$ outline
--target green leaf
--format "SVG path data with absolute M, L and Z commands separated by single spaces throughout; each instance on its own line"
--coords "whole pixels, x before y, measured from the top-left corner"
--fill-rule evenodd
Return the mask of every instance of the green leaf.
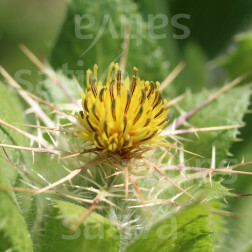
M 107 219 L 103 217 L 98 214 L 93 212 L 88 215 L 81 226 L 74 232 L 71 231 L 70 228 L 79 218 L 86 210 L 85 208 L 69 203 L 61 201 L 55 201 L 55 207 L 50 217 L 50 221 L 45 231 L 41 246 L 41 251 L 55 251 L 53 252 L 61 251 L 59 252 L 70 251 L 74 252 L 77 251 L 113 251 L 117 252 L 120 248 L 120 237 L 118 229 Z
M 249 31 L 249 25 L 252 12 L 252 2 L 248 0 L 246 1 L 232 1 L 224 0 L 220 2 L 216 0 L 210 1 L 194 1 L 190 3 L 186 0 L 175 1 L 177 0 L 168 1 L 169 5 L 169 9 L 171 16 L 180 13 L 187 13 L 191 16 L 188 25 L 190 32 L 190 41 L 197 42 L 210 58 L 213 58 L 224 50 L 229 46 L 230 42 L 235 35 L 247 28 Z M 179 40 L 178 42 L 183 46 L 187 44 L 188 40 Z M 222 22 L 224 11 L 225 13 L 225 22 Z
M 233 195 L 228 188 L 222 185 L 220 181 L 212 181 L 212 183 L 208 182 L 202 182 L 201 181 L 202 185 L 199 185 L 199 189 L 197 186 L 196 193 L 193 195 L 197 198 L 205 199 L 203 200 L 205 201 L 209 201 L 221 199 L 224 199 L 229 196 L 233 196 Z
M 251 252 L 252 250 L 252 245 L 251 244 L 245 248 L 243 247 L 241 251 L 242 252 Z
M 223 57 L 219 60 L 221 64 L 228 73 L 230 77 L 231 78 L 235 78 L 245 73 L 250 71 L 252 66 L 252 60 L 250 56 L 252 52 L 252 39 L 251 34 L 246 34 L 242 36 L 238 36 L 236 39 L 236 43 L 228 53 L 228 54 Z M 249 76 L 250 81 L 251 80 L 251 76 Z
M 23 115 L 24 115 L 22 107 L 19 100 L 17 96 L 7 88 L 4 84 L 0 82 L 0 93 L 4 98 L 0 100 L 0 118 L 6 122 L 13 124 L 14 122 L 21 123 L 25 123 Z M 27 146 L 29 143 L 25 137 L 16 131 L 12 130 L 7 127 L 0 124 L 0 141 L 5 144 L 16 145 Z M 17 179 L 17 173 L 15 169 L 0 157 L 0 164 L 5 174 L 12 184 Z M 27 155 L 22 152 L 17 150 L 6 149 L 7 152 L 11 160 L 15 163 L 22 163 L 26 160 L 25 155 Z M 6 157 L 1 147 L 0 154 L 4 157 Z M 24 127 L 20 126 L 20 128 L 24 130 Z
M 243 215 L 245 218 L 229 218 L 227 221 L 228 225 L 227 225 L 230 230 L 229 234 L 225 238 L 226 244 L 232 248 L 233 250 L 243 248 L 250 245 L 251 247 L 251 242 L 252 232 L 251 228 L 252 224 L 252 210 L 251 197 L 235 197 L 229 204 L 229 210 Z M 251 161 L 252 138 L 250 134 L 252 122 L 251 119 L 251 114 L 247 114 L 247 121 L 246 128 L 243 132 L 243 137 L 244 141 L 235 144 L 234 148 L 232 148 L 235 152 L 235 156 L 238 160 L 242 160 L 244 157 L 244 161 L 247 162 Z M 233 182 L 230 186 L 233 190 L 235 192 L 239 194 L 246 194 L 252 192 L 251 180 L 251 176 L 238 176 Z M 244 169 L 246 171 L 251 171 L 251 166 Z M 252 251 L 251 249 L 247 251 Z
M 46 92 L 44 92 L 44 99 L 48 101 L 52 101 L 54 103 L 71 103 L 71 102 L 64 92 L 51 80 L 47 78 L 43 82 Z M 66 77 L 62 72 L 63 71 L 58 71 L 54 74 L 56 74 L 57 78 L 61 84 L 67 91 L 71 96 L 77 98 L 75 99 L 80 99 L 81 95 L 79 90 L 75 83 L 75 80 L 71 78 L 71 79 Z
M 1 216 L 0 218 L 3 224 L 3 233 L 6 237 L 4 244 L 9 241 L 11 246 L 18 248 L 19 244 L 23 239 L 27 240 L 17 251 L 28 251 L 29 241 L 25 237 L 28 236 L 28 232 L 22 229 L 26 229 L 23 218 L 20 214 L 19 211 L 23 214 L 25 213 L 24 219 L 29 215 L 29 210 L 31 203 L 31 195 L 27 193 L 19 193 L 17 198 L 18 202 L 15 200 L 14 194 L 10 194 L 0 191 L 0 197 L 1 203 L 5 209 L 0 210 L 3 214 L 6 213 L 6 220 Z M 7 87 L 7 86 L 0 82 L 0 93 L 5 98 L 0 100 L 0 118 L 4 121 L 10 124 L 17 123 L 25 123 L 23 108 L 16 94 Z M 7 159 L 4 152 L 1 147 L 0 152 L 1 157 L 0 160 L 0 167 L 1 171 L 5 176 L 0 183 L 0 185 L 4 185 L 8 184 L 8 186 L 15 184 L 15 186 L 23 187 L 25 178 L 11 165 L 4 159 Z M 27 146 L 29 146 L 29 140 L 16 131 L 10 129 L 6 126 L 0 124 L 0 141 L 5 144 Z M 29 170 L 31 157 L 30 153 L 6 148 L 5 150 L 12 162 Z M 15 231 L 9 230 L 10 225 L 19 225 L 18 222 L 20 222 L 20 226 L 24 225 L 24 228 L 20 227 L 20 233 L 17 238 L 11 237 L 13 232 L 15 236 Z M 27 129 L 19 125 L 13 125 L 25 131 Z M 17 215 L 17 220 L 15 224 L 16 217 L 12 220 L 14 215 Z M 8 195 L 7 203 L 4 203 Z M 20 209 L 16 208 L 18 203 Z M 22 232 L 24 232 L 24 239 L 22 236 Z M 27 245 L 27 250 L 21 248 L 25 248 Z M 8 232 L 8 236 L 4 234 Z M 8 207 L 10 211 L 7 210 Z
M 252 217 L 251 213 L 252 205 L 251 197 L 240 197 L 229 203 L 228 211 L 235 212 L 233 213 L 241 214 L 241 217 L 233 218 L 235 217 L 226 217 L 226 228 L 228 231 L 227 233 L 223 233 L 221 237 L 223 241 L 222 246 L 227 248 L 231 251 L 238 251 L 236 252 L 245 251 L 251 251 L 251 242 L 252 232 L 251 228 L 252 222 Z M 240 185 L 241 189 L 235 189 L 235 192 L 240 193 L 244 193 L 244 194 L 252 192 L 251 178 L 239 178 L 235 183 Z M 236 185 L 232 185 L 233 188 Z M 247 184 L 246 182 L 247 179 Z
M 202 89 L 202 88 L 207 87 L 209 81 L 208 78 L 206 63 L 206 55 L 205 55 L 203 50 L 196 44 L 192 43 L 188 43 L 185 47 L 184 52 L 184 61 L 186 65 L 186 67 L 185 68 L 177 78 L 176 82 L 176 86 L 171 87 L 176 90 L 177 94 L 184 92 L 189 89 L 189 87 L 192 92 L 197 92 Z
M 203 204 L 199 204 L 190 207 L 179 212 L 175 215 L 171 215 L 156 224 L 140 236 L 138 240 L 130 246 L 127 252 L 135 252 L 140 251 L 144 248 L 145 251 L 153 252 L 155 251 L 174 252 L 191 251 L 189 252 L 204 251 L 211 251 L 214 246 L 211 241 L 215 239 L 214 236 L 215 236 L 214 232 L 218 228 L 212 228 L 213 217 L 210 211 L 209 205 Z M 217 226 L 220 222 L 216 219 L 215 225 Z
M 228 229 L 228 233 L 223 233 L 221 238 L 223 247 L 227 248 L 231 251 L 244 252 L 252 252 L 252 246 L 251 242 L 252 232 L 251 225 L 252 227 L 252 205 L 251 196 L 247 197 L 235 197 L 230 200 L 228 206 L 228 211 L 236 213 L 242 216 L 237 218 L 229 217 L 226 218 L 226 229 Z M 252 192 L 251 176 L 243 176 L 241 175 L 236 177 L 229 186 L 232 188 L 235 193 L 240 194 L 248 194 Z M 252 139 L 250 138 L 246 139 L 246 143 L 247 144 L 242 145 L 235 153 L 235 157 L 239 157 L 239 161 L 242 156 L 244 156 L 246 162 L 251 161 L 251 150 L 252 146 L 251 141 L 247 141 Z M 251 171 L 251 166 L 244 168 L 245 171 Z
M 145 20 L 150 26 L 151 14 L 156 18 L 155 25 L 159 28 L 155 30 L 155 34 L 162 35 L 157 39 L 157 43 L 164 49 L 165 58 L 169 59 L 169 63 L 173 68 L 178 64 L 181 59 L 181 51 L 178 46 L 178 40 L 174 39 L 174 28 L 171 24 L 171 17 L 170 13 L 169 4 L 167 1 L 157 0 L 159 1 L 139 0 L 133 0 L 138 4 L 139 11 Z M 165 23 L 167 18 L 167 25 Z
M 24 114 L 23 108 L 17 95 L 7 87 L 7 86 L 0 82 L 0 94 L 5 98 L 0 100 L 0 118 L 4 121 L 10 124 L 17 123 L 25 123 Z M 26 137 L 15 131 L 10 129 L 6 126 L 0 124 L 0 141 L 5 144 L 20 146 L 29 146 L 29 141 Z M 1 156 L 0 161 L 0 165 L 6 177 L 12 185 L 15 183 L 15 186 L 23 186 L 23 185 L 20 179 L 21 175 L 24 180 L 24 176 L 20 173 L 10 164 L 4 159 L 8 159 L 7 158 L 2 148 L 0 148 L 0 154 Z M 10 160 L 21 167 L 29 170 L 32 156 L 29 152 L 21 151 L 8 148 L 5 149 Z M 22 212 L 26 212 L 30 205 L 30 201 L 31 195 L 26 193 L 19 197 L 19 205 L 22 206 Z M 27 131 L 25 127 L 18 125 L 13 125 L 25 131 Z
M 69 76 L 75 73 L 81 84 L 84 82 L 83 69 L 92 68 L 95 63 L 99 66 L 100 79 L 105 77 L 105 72 L 112 61 L 116 62 L 120 61 L 125 32 L 129 22 L 131 38 L 130 39 L 126 70 L 131 76 L 134 66 L 139 67 L 139 73 L 142 78 L 157 81 L 162 81 L 167 74 L 167 63 L 164 61 L 162 48 L 158 44 L 155 38 L 151 37 L 148 30 L 148 25 L 139 13 L 136 5 L 130 0 L 123 1 L 111 0 L 107 0 L 100 3 L 93 1 L 88 1 L 74 0 L 69 2 L 69 7 L 66 19 L 51 56 L 51 61 L 54 68 L 62 68 L 64 73 Z M 70 73 L 67 69 L 75 71 Z
M 28 252 L 33 251 L 32 246 L 32 242 L 30 238 L 30 235 L 27 230 L 25 222 L 21 214 L 19 209 L 13 192 L 7 191 L 1 189 L 0 192 L 0 247 L 0 251 L 7 251 Z M 10 187 L 10 185 L 5 175 L 4 169 L 0 168 L 0 185 Z
M 217 100 L 208 105 L 194 114 L 188 121 L 194 128 L 233 125 L 241 125 L 243 122 L 243 117 L 248 108 L 250 95 L 251 91 L 249 86 L 243 86 L 241 87 L 237 87 L 220 96 Z M 238 129 L 231 129 L 227 130 L 223 130 L 204 132 L 200 132 L 198 138 L 192 134 L 182 135 L 194 141 L 185 144 L 185 149 L 201 155 L 206 158 L 202 160 L 196 159 L 189 163 L 198 167 L 209 167 L 211 163 L 212 147 L 215 146 L 216 150 L 216 167 L 223 167 L 224 164 L 228 155 L 228 152 L 232 144 L 237 138 L 239 131 Z M 184 111 L 188 111 L 206 100 L 209 95 L 213 93 L 213 91 L 205 91 L 203 92 L 189 95 L 187 99 L 180 104 Z M 236 160 L 229 160 L 232 164 Z

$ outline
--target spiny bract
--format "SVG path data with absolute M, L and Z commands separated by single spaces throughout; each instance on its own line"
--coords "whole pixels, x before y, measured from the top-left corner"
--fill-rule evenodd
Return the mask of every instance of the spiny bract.
M 95 146 L 105 151 L 120 152 L 135 148 L 142 144 L 151 144 L 160 138 L 159 134 L 167 122 L 168 109 L 166 109 L 167 101 L 162 99 L 162 95 L 159 89 L 160 84 L 142 80 L 138 76 L 138 70 L 134 67 L 134 74 L 131 83 L 129 77 L 122 81 L 122 73 L 119 69 L 119 65 L 112 63 L 108 71 L 105 87 L 101 81 L 97 81 L 97 72 L 98 66 L 94 64 L 94 69 L 93 74 L 89 69 L 87 72 L 87 87 L 84 95 L 82 92 L 82 104 L 83 110 L 79 111 L 78 119 L 81 125 L 78 129 L 79 131 L 76 135 L 84 140 L 93 142 Z

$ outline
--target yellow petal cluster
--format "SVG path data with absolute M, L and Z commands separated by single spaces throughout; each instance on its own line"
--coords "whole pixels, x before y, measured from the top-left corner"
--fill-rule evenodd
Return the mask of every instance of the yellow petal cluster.
M 152 143 L 157 140 L 162 129 L 167 122 L 167 116 L 170 112 L 166 108 L 167 101 L 162 99 L 162 95 L 159 89 L 160 84 L 142 80 L 138 76 L 138 70 L 134 67 L 134 73 L 131 82 L 128 76 L 124 81 L 122 78 L 122 74 L 117 64 L 112 63 L 109 68 L 105 85 L 100 81 L 97 80 L 97 65 L 94 66 L 93 74 L 89 69 L 87 72 L 87 87 L 84 95 L 82 92 L 82 104 L 83 110 L 79 111 L 78 118 L 81 125 L 78 129 L 79 131 L 76 135 L 84 140 L 93 142 L 95 146 L 105 151 L 118 152 L 122 152 L 139 146 L 139 145 Z

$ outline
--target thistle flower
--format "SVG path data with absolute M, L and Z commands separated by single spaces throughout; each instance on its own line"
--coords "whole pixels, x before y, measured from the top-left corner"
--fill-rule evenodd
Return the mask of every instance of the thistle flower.
M 118 152 L 120 153 L 137 147 L 143 144 L 151 144 L 161 138 L 159 134 L 168 121 L 167 116 L 169 113 L 169 109 L 166 109 L 167 101 L 162 99 L 162 95 L 159 89 L 160 84 L 142 80 L 138 76 L 138 69 L 134 67 L 134 73 L 131 83 L 128 76 L 124 81 L 122 78 L 122 73 L 119 69 L 118 64 L 112 63 L 109 68 L 105 86 L 97 78 L 97 72 L 98 66 L 94 65 L 93 75 L 89 69 L 87 72 L 87 87 L 84 95 L 82 92 L 82 104 L 83 110 L 79 111 L 78 119 L 81 125 L 78 129 L 79 131 L 76 135 L 84 140 L 93 142 L 95 146 L 105 151 Z

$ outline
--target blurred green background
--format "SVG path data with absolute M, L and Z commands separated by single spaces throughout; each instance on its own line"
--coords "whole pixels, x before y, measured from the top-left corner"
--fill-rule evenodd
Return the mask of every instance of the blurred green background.
M 245 72 L 252 70 L 252 0 L 224 0 L 220 1 L 182 0 L 161 1 L 135 0 L 135 5 L 126 8 L 128 1 L 125 1 L 123 12 L 136 12 L 140 14 L 141 18 L 148 22 L 148 14 L 165 14 L 168 18 L 168 25 L 159 29 L 160 34 L 166 34 L 165 38 L 154 41 L 162 48 L 164 65 L 159 66 L 154 62 L 145 68 L 141 69 L 141 62 L 148 61 L 148 54 L 152 54 L 152 42 L 146 40 L 147 44 L 132 47 L 136 52 L 135 57 L 129 58 L 129 70 L 134 64 L 139 67 L 142 76 L 152 76 L 157 80 L 162 81 L 169 72 L 182 60 L 186 62 L 186 68 L 174 82 L 167 95 L 169 98 L 182 93 L 189 88 L 193 92 L 199 91 L 203 88 L 211 88 L 220 86 Z M 91 44 L 92 40 L 84 41 L 73 40 L 67 35 L 74 32 L 72 25 L 63 21 L 73 18 L 73 13 L 78 13 L 78 7 L 85 13 L 93 12 L 93 8 L 97 8 L 97 19 L 102 19 L 101 11 L 114 15 L 113 9 L 103 9 L 102 3 L 91 4 L 85 0 L 76 1 L 75 7 L 71 6 L 71 1 L 55 0 L 0 0 L 0 63 L 12 76 L 20 69 L 30 70 L 31 74 L 26 75 L 27 80 L 35 85 L 41 77 L 38 73 L 36 68 L 18 48 L 19 43 L 23 43 L 39 56 L 48 59 L 54 68 L 59 68 L 67 61 L 71 66 L 85 70 L 93 64 L 97 58 L 99 62 L 106 64 L 115 56 L 106 55 L 106 45 L 111 52 L 110 43 L 104 39 L 100 44 L 81 58 L 80 54 L 80 48 L 84 51 Z M 245 161 L 252 161 L 252 121 L 251 114 L 246 114 L 245 119 L 246 125 L 241 131 L 242 142 L 234 143 L 230 151 L 239 163 L 244 156 Z M 237 237 L 237 240 L 226 241 L 226 243 L 233 243 L 234 248 L 241 246 L 251 233 L 250 223 L 244 219 L 229 219 L 230 225 L 230 237 Z M 180 21 L 190 29 L 190 36 L 185 39 L 174 39 L 172 34 L 181 32 L 170 23 L 172 17 L 180 13 L 191 15 L 189 19 L 184 19 Z M 242 213 L 246 216 L 252 211 L 252 199 L 248 198 L 239 198 L 231 201 L 230 211 Z M 240 175 L 235 182 L 226 186 L 234 189 L 238 193 L 252 193 L 252 186 L 251 179 Z M 84 66 L 77 66 L 76 63 L 80 58 L 85 62 Z M 72 48 L 76 48 L 70 56 L 66 54 Z M 139 50 L 146 58 L 137 57 Z M 114 50 L 120 49 L 119 44 Z M 62 44 L 63 39 L 68 43 Z

